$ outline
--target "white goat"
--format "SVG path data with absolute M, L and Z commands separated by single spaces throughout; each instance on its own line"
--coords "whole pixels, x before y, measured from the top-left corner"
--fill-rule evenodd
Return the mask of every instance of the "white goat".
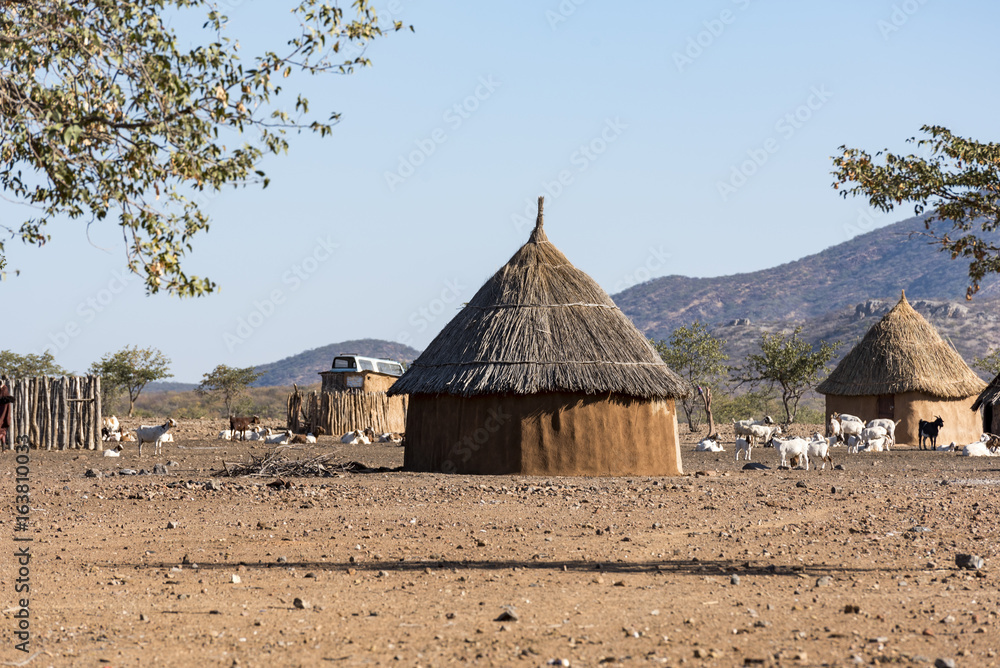
M 740 437 L 735 440 L 735 452 L 736 450 L 735 460 L 739 462 L 739 456 L 741 451 L 745 453 L 744 457 L 745 461 L 750 461 L 752 446 L 752 441 L 744 437 Z
M 875 419 L 868 422 L 866 426 L 868 428 L 880 427 L 885 429 L 888 437 L 888 441 L 890 445 L 896 445 L 894 432 L 896 427 L 901 421 L 901 420 L 894 421 L 890 419 Z
M 820 460 L 823 462 L 820 470 L 824 470 L 828 461 L 832 465 L 832 459 L 829 453 L 830 447 L 836 443 L 836 437 L 832 436 L 828 439 L 817 432 L 807 444 L 809 457 L 815 461 Z
M 165 436 L 171 428 L 177 426 L 177 422 L 171 418 L 166 421 L 163 425 L 155 426 L 150 426 L 142 425 L 136 429 L 136 438 L 138 445 L 140 458 L 142 454 L 142 446 L 144 442 L 154 443 L 154 456 L 161 454 L 162 444 Z
M 367 445 L 371 443 L 368 437 L 367 438 L 361 430 L 354 430 L 356 431 L 349 432 L 341 437 L 341 442 L 350 445 Z
M 123 448 L 124 447 L 120 444 L 114 448 L 104 451 L 103 456 L 106 457 L 119 457 L 120 453 Z
M 858 452 L 860 443 L 860 436 L 852 435 L 847 438 L 846 443 L 847 447 L 847 451 L 849 454 Z
M 829 421 L 827 430 L 830 435 L 839 441 L 842 434 L 841 428 L 840 421 L 835 418 L 831 417 L 830 421 Z
M 744 436 L 749 436 L 748 428 L 752 426 L 765 426 L 773 424 L 773 420 L 770 415 L 765 415 L 762 420 L 755 420 L 749 419 L 737 421 L 733 419 L 733 426 L 734 432 L 737 437 Z
M 846 443 L 851 436 L 856 436 L 860 442 L 862 432 L 865 428 L 865 424 L 859 420 L 845 420 L 841 419 L 840 424 L 841 438 Z
M 268 435 L 263 428 L 259 427 L 255 427 L 254 429 L 249 431 L 245 433 L 245 440 L 254 441 L 265 440 Z
M 396 433 L 384 433 L 378 436 L 377 442 L 382 443 L 387 443 L 389 442 L 398 444 L 402 442 L 402 434 Z
M 752 425 L 747 428 L 746 438 L 756 445 L 762 445 L 766 446 L 771 445 L 772 440 L 775 436 L 783 434 L 780 425 Z
M 861 449 L 873 451 L 877 452 L 882 450 L 882 446 L 885 445 L 887 450 L 889 449 L 889 439 L 887 430 L 882 427 L 867 427 L 862 430 L 860 437 L 861 439 Z M 877 448 L 875 445 L 877 441 Z
M 121 424 L 116 416 L 102 418 L 102 427 L 101 432 L 103 441 L 107 441 L 120 442 L 121 438 Z
M 291 431 L 286 429 L 285 431 L 265 438 L 265 443 L 270 444 L 287 445 L 291 439 L 293 435 Z
M 722 444 L 710 439 L 704 439 L 697 444 L 696 451 L 719 452 L 725 451 Z
M 1000 453 L 996 453 L 990 449 L 986 441 L 981 440 L 964 446 L 962 450 L 962 456 L 973 457 L 981 457 L 1000 456 Z
M 773 446 L 778 452 L 780 456 L 780 466 L 788 466 L 789 458 L 796 457 L 799 462 L 803 463 L 806 470 L 809 470 L 808 447 L 808 443 L 805 439 L 799 438 L 791 438 L 786 440 L 782 440 L 778 438 L 772 438 Z

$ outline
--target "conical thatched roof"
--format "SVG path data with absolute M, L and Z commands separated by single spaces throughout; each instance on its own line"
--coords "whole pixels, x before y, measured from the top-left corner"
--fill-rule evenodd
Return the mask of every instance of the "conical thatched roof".
M 541 197 L 536 225 L 527 243 L 481 287 L 472 299 L 443 329 L 391 389 L 390 394 L 449 394 L 467 396 L 556 392 L 613 393 L 643 398 L 674 398 L 687 395 L 691 386 L 667 367 L 644 336 L 595 281 L 574 266 L 548 240 L 543 230 Z
M 933 326 L 911 307 L 903 294 L 898 304 L 867 332 L 863 340 L 850 351 L 826 380 L 817 387 L 818 392 L 829 395 L 858 396 L 918 392 L 944 399 L 956 399 L 974 396 L 986 385 L 967 365 L 957 351 L 942 339 Z
M 980 395 L 974 403 L 971 408 L 974 411 L 978 410 L 983 404 L 994 405 L 1000 402 L 1000 374 L 998 374 Z

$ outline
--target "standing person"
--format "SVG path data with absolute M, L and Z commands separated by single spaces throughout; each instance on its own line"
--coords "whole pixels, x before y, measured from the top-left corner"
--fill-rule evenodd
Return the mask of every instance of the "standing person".
M 5 374 L 0 377 L 0 447 L 7 445 L 7 433 L 10 426 L 10 416 L 12 408 L 13 398 L 8 386 L 8 379 Z

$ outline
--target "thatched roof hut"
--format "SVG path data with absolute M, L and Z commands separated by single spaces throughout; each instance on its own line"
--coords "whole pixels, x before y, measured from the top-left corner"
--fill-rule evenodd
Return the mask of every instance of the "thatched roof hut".
M 390 394 L 410 394 L 406 434 L 405 467 L 410 470 L 495 474 L 504 473 L 575 475 L 671 475 L 681 473 L 674 399 L 690 392 L 689 385 L 666 366 L 644 336 L 593 279 L 575 267 L 547 238 L 543 229 L 543 199 L 539 198 L 538 221 L 529 239 L 445 327 L 390 390 Z
M 961 443 L 977 439 L 980 433 L 979 422 L 969 410 L 974 398 L 986 385 L 968 366 L 954 348 L 944 341 L 932 325 L 910 306 L 903 294 L 897 305 L 886 314 L 844 358 L 828 378 L 817 387 L 817 391 L 826 395 L 827 416 L 837 412 L 853 414 L 865 420 L 885 418 L 901 421 L 896 430 L 897 443 L 918 443 L 918 423 L 920 419 L 931 420 L 940 415 L 945 425 L 940 437 Z
M 998 435 L 1000 435 L 1000 410 L 996 409 L 1000 401 L 1000 373 L 992 381 L 980 394 L 971 407 L 973 411 L 977 411 L 982 410 L 982 415 L 983 431 Z

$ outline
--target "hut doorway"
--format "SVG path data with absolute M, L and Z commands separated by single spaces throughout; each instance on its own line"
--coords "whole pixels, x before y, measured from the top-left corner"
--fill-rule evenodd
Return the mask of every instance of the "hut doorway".
M 996 434 L 997 425 L 995 424 L 996 420 L 994 418 L 994 404 L 984 403 L 982 412 L 983 420 L 983 431 L 987 433 L 992 433 Z
M 894 395 L 879 395 L 877 399 L 877 411 L 879 419 L 887 419 L 894 420 Z

